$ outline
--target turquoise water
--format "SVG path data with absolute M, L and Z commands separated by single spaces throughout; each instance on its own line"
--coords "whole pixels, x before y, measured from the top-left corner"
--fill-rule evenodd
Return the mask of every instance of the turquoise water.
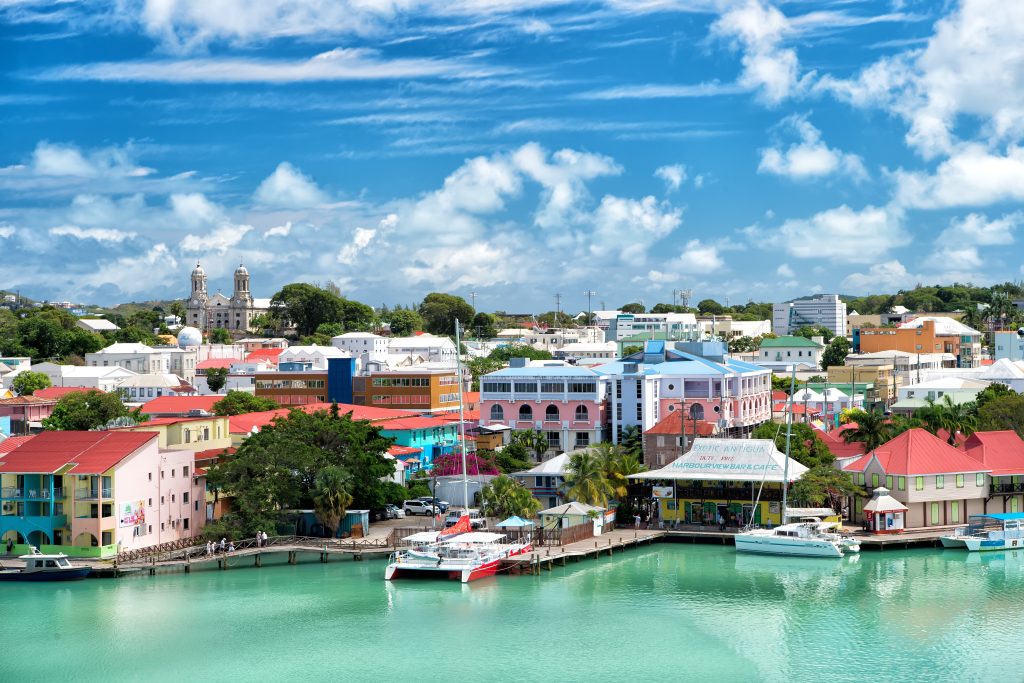
M 531 576 L 493 577 L 467 585 L 434 581 L 383 582 L 383 561 L 314 563 L 89 581 L 60 585 L 0 584 L 0 640 L 4 645 L 0 681 L 332 680 L 337 681 L 690 681 L 1016 680 L 1024 613 L 1024 552 L 987 555 L 928 550 L 867 553 L 837 561 L 736 555 L 732 548 L 663 544 Z

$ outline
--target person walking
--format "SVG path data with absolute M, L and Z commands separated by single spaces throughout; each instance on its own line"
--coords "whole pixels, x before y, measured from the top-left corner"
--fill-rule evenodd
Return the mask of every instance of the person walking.
M 256 544 L 257 548 L 260 548 L 262 545 L 262 532 L 258 529 L 255 536 Z
M 268 545 L 268 537 L 267 533 L 263 530 L 261 539 L 262 543 L 262 546 L 265 547 Z
M 227 543 L 226 541 L 226 537 L 222 537 L 222 538 L 219 545 L 220 552 L 225 552 Z
M 720 531 L 724 531 L 726 527 L 725 519 L 720 512 L 718 515 L 718 525 Z
M 634 517 L 634 528 L 639 530 L 641 521 L 641 517 L 639 514 L 635 514 Z

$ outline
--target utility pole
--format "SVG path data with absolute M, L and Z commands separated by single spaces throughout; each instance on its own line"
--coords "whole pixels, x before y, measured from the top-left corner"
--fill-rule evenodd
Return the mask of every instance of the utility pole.
M 561 316 L 561 311 L 560 306 L 562 295 L 556 292 L 555 296 L 556 306 L 556 311 L 555 326 L 560 327 L 559 321 Z
M 474 315 L 476 312 L 476 308 L 475 301 L 477 294 L 475 291 L 471 291 L 470 294 L 471 300 L 471 304 L 474 310 Z
M 589 289 L 582 293 L 587 297 L 588 301 L 588 309 L 587 326 L 593 326 L 592 317 L 592 297 L 597 295 L 597 292 Z

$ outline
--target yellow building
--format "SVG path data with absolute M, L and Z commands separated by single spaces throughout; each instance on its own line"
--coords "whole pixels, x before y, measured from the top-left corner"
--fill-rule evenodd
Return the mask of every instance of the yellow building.
M 777 525 L 782 523 L 781 498 L 785 472 L 789 484 L 800 478 L 808 469 L 790 457 L 786 474 L 786 456 L 777 450 L 773 441 L 766 439 L 740 439 L 698 438 L 689 451 L 665 467 L 633 475 L 629 478 L 651 489 L 641 491 L 641 497 L 658 499 L 660 521 L 690 524 L 717 525 L 720 517 L 727 525 L 734 526 L 752 523 Z
M 205 417 L 171 417 L 154 419 L 126 429 L 130 431 L 152 431 L 158 433 L 160 450 L 181 450 L 204 451 L 212 449 L 227 448 L 233 445 L 229 431 L 229 418 L 225 416 L 207 416 Z
M 874 391 L 866 397 L 869 403 L 881 402 L 888 406 L 897 400 L 899 387 L 902 386 L 902 378 L 896 373 L 894 365 L 866 366 L 829 366 L 826 371 L 829 384 L 874 384 Z

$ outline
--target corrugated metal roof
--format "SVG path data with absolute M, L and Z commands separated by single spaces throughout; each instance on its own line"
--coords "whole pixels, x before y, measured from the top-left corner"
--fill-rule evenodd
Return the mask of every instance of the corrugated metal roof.
M 965 452 L 991 470 L 993 476 L 1015 475 L 1024 473 L 1024 442 L 1012 429 L 1002 431 L 977 432 L 968 438 L 965 443 Z
M 47 431 L 40 434 L 11 453 L 4 455 L 0 467 L 0 472 L 17 473 L 54 473 L 72 464 L 67 472 L 73 474 L 102 474 L 148 443 L 157 439 L 157 434 L 152 432 L 106 431 L 85 432 L 73 431 Z
M 982 472 L 992 470 L 980 461 L 953 447 L 941 439 L 923 429 L 915 428 L 904 432 L 878 448 L 871 454 L 877 459 L 885 473 L 908 476 L 968 472 Z
M 143 414 L 152 415 L 172 415 L 176 414 L 185 415 L 192 410 L 202 410 L 213 413 L 213 405 L 226 397 L 222 395 L 202 395 L 200 396 L 165 396 L 156 398 L 144 404 L 141 409 Z

